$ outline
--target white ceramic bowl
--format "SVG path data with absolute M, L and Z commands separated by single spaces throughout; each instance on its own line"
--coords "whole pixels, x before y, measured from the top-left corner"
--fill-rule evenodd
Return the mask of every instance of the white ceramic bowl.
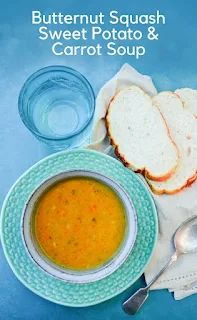
M 131 200 L 122 187 L 112 179 L 99 173 L 87 170 L 74 170 L 70 171 L 65 171 L 51 177 L 43 183 L 34 191 L 26 205 L 22 215 L 21 226 L 21 231 L 24 244 L 27 251 L 32 260 L 44 271 L 54 277 L 60 280 L 76 283 L 85 283 L 97 281 L 105 277 L 114 272 L 117 268 L 121 266 L 128 256 L 132 249 L 135 242 L 137 231 L 137 216 Z M 44 255 L 37 242 L 33 230 L 33 224 L 32 222 L 35 203 L 44 191 L 59 181 L 78 176 L 87 177 L 91 177 L 104 183 L 114 190 L 123 203 L 125 210 L 127 225 L 124 239 L 121 246 L 111 259 L 106 262 L 102 265 L 96 268 L 84 271 L 72 270 L 62 267 L 56 264 Z

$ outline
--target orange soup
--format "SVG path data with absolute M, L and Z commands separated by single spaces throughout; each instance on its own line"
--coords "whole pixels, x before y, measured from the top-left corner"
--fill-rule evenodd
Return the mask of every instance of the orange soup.
M 38 242 L 41 248 L 48 257 L 56 263 L 69 269 L 84 270 L 96 267 L 102 264 L 112 257 L 122 243 L 125 233 L 126 228 L 125 213 L 123 205 L 121 201 L 114 191 L 108 186 L 94 179 L 90 178 L 78 177 L 62 181 L 54 185 L 42 195 L 37 204 L 35 218 L 35 231 Z

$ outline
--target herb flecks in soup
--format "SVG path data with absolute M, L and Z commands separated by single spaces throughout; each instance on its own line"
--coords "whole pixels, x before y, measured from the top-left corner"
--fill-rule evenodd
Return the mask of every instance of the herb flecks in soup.
M 91 178 L 85 178 L 77 177 L 75 178 L 66 180 L 53 186 L 42 196 L 37 205 L 37 209 L 35 219 L 35 231 L 39 245 L 48 257 L 58 264 L 71 269 L 83 270 L 93 268 L 102 264 L 112 257 L 121 245 L 125 234 L 126 224 L 123 204 L 114 191 L 106 185 L 98 181 Z

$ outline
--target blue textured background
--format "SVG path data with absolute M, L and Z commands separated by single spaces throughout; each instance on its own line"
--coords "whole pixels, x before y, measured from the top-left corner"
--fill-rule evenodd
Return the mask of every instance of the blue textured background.
M 155 0 L 120 0 L 101 0 L 97 1 L 85 0 L 31 0 L 27 1 L 1 0 L 0 5 L 0 137 L 0 206 L 7 192 L 16 179 L 28 168 L 36 162 L 51 152 L 38 142 L 24 126 L 19 117 L 17 109 L 17 99 L 19 91 L 23 83 L 30 74 L 42 67 L 54 64 L 67 65 L 80 70 L 89 80 L 97 94 L 99 89 L 121 66 L 124 62 L 128 62 L 140 72 L 151 75 L 158 90 L 173 90 L 179 87 L 185 86 L 197 88 L 197 57 L 197 9 L 196 0 L 167 0 L 163 1 Z M 106 14 L 111 10 L 117 10 L 121 13 L 154 13 L 158 8 L 166 17 L 166 26 L 161 25 L 157 29 L 160 34 L 160 40 L 151 42 L 145 40 L 141 43 L 147 47 L 147 55 L 138 60 L 128 56 L 111 56 L 91 57 L 87 56 L 69 57 L 64 56 L 58 57 L 51 54 L 51 41 L 39 41 L 37 27 L 31 25 L 31 10 L 39 10 L 45 13 L 57 12 L 61 11 L 66 14 L 83 13 L 92 14 L 102 12 Z M 7 263 L 0 246 L 0 320 L 43 320 L 47 319 L 54 320 L 68 319 L 77 320 L 81 319 L 108 320 L 122 320 L 130 318 L 121 311 L 121 303 L 144 282 L 142 278 L 134 286 L 122 294 L 111 300 L 96 306 L 88 308 L 69 308 L 56 305 L 37 296 L 24 287 L 15 277 Z M 137 320 L 150 319 L 195 319 L 197 315 L 197 294 L 181 301 L 174 301 L 173 296 L 164 290 L 151 292 L 149 299 L 138 315 L 132 318 Z

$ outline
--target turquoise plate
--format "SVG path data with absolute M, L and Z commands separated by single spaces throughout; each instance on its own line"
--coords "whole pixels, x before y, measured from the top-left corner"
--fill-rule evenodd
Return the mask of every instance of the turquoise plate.
M 108 156 L 93 151 L 83 150 L 77 150 L 57 153 L 42 160 L 36 164 L 21 176 L 8 193 L 3 205 L 1 220 L 1 238 L 4 251 L 7 259 L 14 273 L 23 284 L 31 290 L 44 298 L 59 304 L 78 307 L 94 305 L 111 298 L 125 290 L 135 282 L 141 275 L 149 262 L 155 247 L 157 235 L 157 215 L 155 206 L 151 196 L 143 182 L 131 171 L 127 169 L 118 161 Z M 23 245 L 20 229 L 21 215 L 27 201 L 34 190 L 45 180 L 51 176 L 65 170 L 76 169 L 90 169 L 107 175 L 119 183 L 131 197 L 137 213 L 138 223 L 138 233 L 134 247 L 130 255 L 121 267 L 112 274 L 101 280 L 93 283 L 83 284 L 74 284 L 60 281 L 52 277 L 45 273 L 35 265 L 29 257 Z

